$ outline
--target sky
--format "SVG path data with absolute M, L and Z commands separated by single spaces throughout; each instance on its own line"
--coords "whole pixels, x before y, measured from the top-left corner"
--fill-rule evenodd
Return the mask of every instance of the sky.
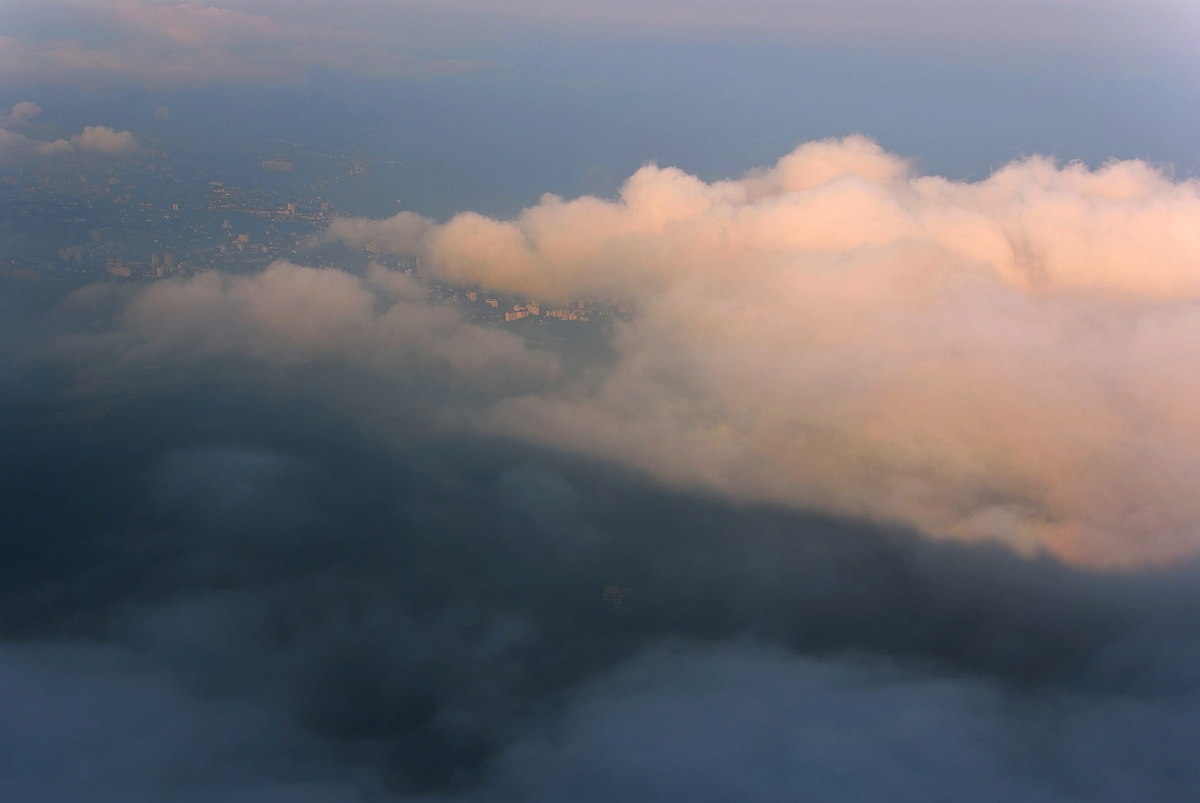
M 745 0 L 142 1 L 13 1 L 0 8 L 0 496 L 0 696 L 0 798 L 33 801 L 931 801 L 1179 801 L 1200 793 L 1194 746 L 1200 738 L 1200 413 L 1200 139 L 1200 4 L 1111 0 Z M 296 221 L 119 200 L 191 170 L 207 199 L 241 188 L 285 201 L 321 193 L 333 209 L 267 259 L 233 262 Z M 117 242 L 227 218 L 230 261 L 204 257 L 158 274 Z M 538 314 L 508 324 L 486 317 L 489 297 Z M 590 314 L 589 322 L 547 319 L 547 310 Z M 295 175 L 259 167 L 288 154 Z
M 545 193 L 612 195 L 645 160 L 677 166 L 710 181 L 772 163 L 803 141 L 862 133 L 938 175 L 979 179 L 1019 156 L 1037 153 L 1098 165 L 1112 157 L 1170 163 L 1180 175 L 1191 175 L 1200 163 L 1195 137 L 1200 69 L 1192 45 L 1200 27 L 1192 2 L 823 2 L 680 3 L 294 2 L 239 4 L 217 10 L 201 3 L 15 2 L 0 8 L 0 67 L 7 106 L 32 98 L 65 124 L 138 128 L 159 104 L 175 109 L 174 121 L 214 141 L 254 128 L 267 139 L 311 130 L 398 160 L 423 174 L 413 210 L 445 218 L 465 209 L 509 216 Z M 386 211 L 363 203 L 362 213 Z

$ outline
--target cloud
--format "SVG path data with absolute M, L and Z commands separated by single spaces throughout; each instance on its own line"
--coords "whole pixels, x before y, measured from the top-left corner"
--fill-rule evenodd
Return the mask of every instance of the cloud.
M 320 401 L 319 388 L 348 378 L 328 361 L 243 363 L 227 352 L 208 366 L 183 352 L 160 351 L 137 369 L 158 383 L 139 395 L 111 396 L 108 415 L 30 427 L 28 420 L 80 393 L 46 390 L 46 365 L 31 366 L 0 399 L 0 487 L 9 536 L 0 540 L 0 688 L 13 702 L 0 713 L 0 797 L 22 800 L 117 800 L 694 800 L 698 790 L 747 800 L 957 797 L 1067 801 L 1185 800 L 1198 781 L 1193 753 L 1200 623 L 1195 570 L 1109 576 L 1016 557 L 1000 549 L 931 542 L 908 533 L 672 491 L 640 477 L 565 454 L 477 436 L 389 439 L 383 426 Z M 381 396 L 395 414 L 406 415 L 404 397 L 428 393 L 424 382 L 381 387 L 358 380 L 347 391 Z M 604 588 L 623 587 L 621 607 L 605 602 Z
M 1124 373 L 1093 379 L 1131 335 L 1149 331 L 1155 349 L 1179 335 L 1152 322 L 1190 298 L 1183 261 L 1140 286 L 1096 260 L 1084 274 L 1054 256 L 1034 277 L 1011 268 L 1058 241 L 1029 234 L 1015 263 L 988 249 L 987 226 L 1029 226 L 1081 194 L 1088 214 L 1168 214 L 1195 189 L 1140 164 L 1094 170 L 1030 160 L 974 185 L 931 179 L 862 138 L 807 144 L 772 168 L 712 186 L 678 171 L 645 167 L 616 200 L 548 198 L 514 222 L 465 215 L 442 226 L 419 218 L 338 221 L 333 234 L 423 253 L 435 268 L 555 295 L 616 293 L 634 301 L 635 317 L 611 329 L 613 353 L 589 362 L 553 328 L 476 326 L 417 281 L 374 264 L 360 275 L 279 262 L 254 275 L 207 272 L 146 286 L 94 285 L 74 293 L 46 325 L 67 328 L 0 385 L 0 486 L 10 538 L 0 539 L 0 687 L 26 704 L 0 714 L 0 738 L 13 762 L 0 773 L 0 797 L 71 800 L 87 778 L 92 799 L 511 800 L 892 799 L 1158 800 L 1186 799 L 1199 782 L 1189 748 L 1199 730 L 1200 613 L 1195 564 L 1107 573 L 854 518 L 795 509 L 811 475 L 835 490 L 809 508 L 846 512 L 837 489 L 867 498 L 900 471 L 863 446 L 876 485 L 847 469 L 843 487 L 778 457 L 796 449 L 825 472 L 840 452 L 817 432 L 776 427 L 780 412 L 740 408 L 750 392 L 800 417 L 844 411 L 844 425 L 928 428 L 928 460 L 967 460 L 988 442 L 956 412 L 979 382 L 997 404 L 987 422 L 1003 444 L 1014 435 L 1006 416 L 1093 434 L 1123 431 L 1096 413 L 1130 382 Z M 892 378 L 913 375 L 908 392 L 954 389 L 935 411 L 889 395 L 883 425 L 863 417 Z M 745 486 L 691 480 L 721 463 L 749 467 Z M 955 489 L 932 484 L 934 476 L 918 513 L 944 510 Z M 1052 468 L 1066 436 L 1035 430 Z M 1105 557 L 1130 554 L 1129 532 L 1114 528 Z M 977 482 L 991 488 L 1009 477 L 982 459 Z M 758 472 L 778 464 L 782 506 Z M 997 525 L 992 536 L 1019 545 L 1020 522 Z M 1106 359 L 1083 360 L 1100 330 Z M 1026 467 L 1026 477 L 1079 481 Z M 692 460 L 684 479 L 662 466 Z M 918 438 L 891 437 L 906 450 L 926 445 Z
M 38 158 L 59 156 L 76 152 L 90 152 L 108 155 L 118 155 L 136 150 L 137 144 L 133 134 L 127 131 L 117 131 L 105 126 L 86 126 L 81 133 L 70 138 L 47 141 L 33 139 L 18 131 L 11 131 L 13 127 L 21 127 L 31 122 L 39 116 L 42 110 L 40 106 L 30 101 L 23 101 L 14 105 L 7 114 L 0 114 L 0 164 L 18 162 Z
M 73 152 L 74 148 L 71 142 L 61 139 L 53 141 L 41 141 L 30 138 L 19 132 L 0 128 L 0 164 L 10 164 L 28 161 L 39 158 L 59 156 Z
M 1200 319 L 1193 302 L 1200 286 L 1200 181 L 1180 181 L 1141 161 L 1112 162 L 1096 170 L 1036 157 L 1019 160 L 974 183 L 925 176 L 863 137 L 804 144 L 771 168 L 710 185 L 679 170 L 646 165 L 627 181 L 618 200 L 546 198 L 509 222 L 464 212 L 442 226 L 407 214 L 376 223 L 337 221 L 329 233 L 350 243 L 371 239 L 396 250 L 422 252 L 443 278 L 551 300 L 620 298 L 637 305 L 633 321 L 615 326 L 616 368 L 596 384 L 501 401 L 485 423 L 494 430 L 629 463 L 669 481 L 734 495 L 915 524 L 934 535 L 1001 540 L 1026 551 L 1045 549 L 1079 564 L 1114 565 L 1174 561 L 1196 553 L 1200 506 L 1192 490 L 1200 475 L 1200 424 L 1191 402 L 1200 388 L 1181 366 L 1196 362 Z
M 278 35 L 278 26 L 267 16 L 246 13 L 236 9 L 210 6 L 195 2 L 169 3 L 146 3 L 135 0 L 117 0 L 107 5 L 107 10 L 117 19 L 142 29 L 164 35 L 181 46 L 199 48 L 228 43 L 239 39 L 270 38 Z
M 136 142 L 132 134 L 127 131 L 117 131 L 105 126 L 86 126 L 82 133 L 71 138 L 70 142 L 73 147 L 81 151 L 88 151 L 111 155 L 126 153 L 136 148 Z
M 498 3 L 488 0 L 407 0 L 398 3 L 258 0 L 227 0 L 221 3 L 124 0 L 14 1 L 12 34 L 0 38 L 0 75 L 42 77 L 82 85 L 130 82 L 157 87 L 236 83 L 300 83 L 315 69 L 378 77 L 418 77 L 495 68 L 496 45 L 511 46 L 518 38 L 543 40 L 547 35 L 592 38 L 663 36 L 711 42 L 715 32 L 727 41 L 820 42 L 873 48 L 884 45 L 969 51 L 976 60 L 984 49 L 993 58 L 1023 69 L 1033 57 L 1116 60 L 1136 71 L 1168 54 L 1191 67 L 1190 44 L 1200 27 L 1194 4 L 1176 0 L 1134 3 L 1127 0 L 1100 0 L 1085 6 L 1068 0 L 1035 0 L 1018 4 L 996 0 L 910 0 L 902 4 L 881 0 L 783 2 L 779 0 L 611 2 L 595 0 L 526 0 Z M 96 34 L 58 38 L 49 36 L 55 15 L 85 24 Z M 27 25 L 22 17 L 44 18 L 44 25 Z
M 21 101 L 13 106 L 6 114 L 0 114 L 0 129 L 29 123 L 39 116 L 42 110 L 40 106 L 30 101 Z
M 22 134 L 4 129 L 0 129 L 0 164 L 9 163 L 29 153 L 34 147 L 29 139 Z
M 236 355 L 283 365 L 300 364 L 316 359 L 332 359 L 357 364 L 384 378 L 404 378 L 412 370 L 432 367 L 467 383 L 508 385 L 509 381 L 546 383 L 556 377 L 559 365 L 555 356 L 531 350 L 522 339 L 465 322 L 452 308 L 430 304 L 425 287 L 403 275 L 374 265 L 363 278 L 339 270 L 304 267 L 281 261 L 254 275 L 234 276 L 214 271 L 158 283 L 126 299 L 118 298 L 119 325 L 104 339 L 65 340 L 58 348 L 96 347 L 116 351 L 124 360 L 141 361 L 168 358 L 185 362 Z M 92 315 L 114 300 L 106 288 L 92 286 L 76 292 L 64 304 L 78 314 Z
M 317 745 L 292 729 L 286 721 L 243 701 L 206 701 L 163 671 L 139 665 L 137 656 L 119 649 L 62 645 L 4 645 L 0 647 L 0 687 L 12 702 L 0 716 L 0 740 L 5 746 L 0 790 L 13 799 L 64 801 L 85 797 L 96 801 L 151 801 L 174 786 L 179 800 L 197 801 L 223 799 L 254 800 L 283 799 L 328 803 L 353 799 L 360 786 L 347 777 L 315 770 Z M 235 753 L 241 756 L 237 763 L 228 761 Z M 209 776 L 214 766 L 224 770 Z
M 38 32 L 0 37 L 0 75 L 41 77 L 83 85 L 130 82 L 157 87 L 193 86 L 227 82 L 269 84 L 302 82 L 312 68 L 373 76 L 419 76 L 478 69 L 480 65 L 468 59 L 427 58 L 416 54 L 412 37 L 381 32 L 376 26 L 349 27 L 339 23 L 340 13 L 325 14 L 317 23 L 293 20 L 288 8 L 274 9 L 281 19 L 237 8 L 194 2 L 141 2 L 137 0 L 60 0 L 39 5 L 30 14 L 41 15 L 49 8 L 86 24 L 104 36 L 73 38 L 48 38 Z
M 1200 780 L 1194 770 L 1172 778 L 1172 769 L 1187 766 L 1185 744 L 1199 735 L 1200 711 L 1192 699 L 1181 709 L 1161 710 L 1144 699 L 1111 700 L 1095 705 L 1067 697 L 1040 711 L 1037 700 L 971 680 L 939 677 L 846 661 L 811 661 L 749 643 L 709 649 L 677 643 L 642 653 L 577 696 L 552 733 L 513 744 L 495 763 L 488 783 L 472 800 L 587 801 L 619 799 L 673 801 L 705 799 L 777 801 L 784 790 L 787 798 L 814 801 L 969 799 L 979 801 L 1113 801 L 1187 796 Z M 1135 729 L 1150 740 L 1137 745 L 1111 736 Z
M 19 799 L 108 800 L 558 800 L 627 799 L 694 800 L 701 789 L 744 800 L 962 797 L 1058 801 L 1180 800 L 1193 790 L 1200 611 L 1196 567 L 1108 574 L 1020 556 L 997 546 L 930 540 L 907 530 L 680 491 L 609 463 L 463 427 L 464 411 L 486 410 L 497 400 L 593 380 L 533 341 L 464 321 L 451 304 L 432 304 L 422 284 L 375 266 L 362 275 L 279 263 L 254 276 L 210 272 L 133 289 L 101 284 L 76 293 L 47 323 L 75 332 L 44 346 L 0 384 L 0 495 L 8 535 L 0 545 L 0 689 L 18 703 L 0 713 L 0 797 Z

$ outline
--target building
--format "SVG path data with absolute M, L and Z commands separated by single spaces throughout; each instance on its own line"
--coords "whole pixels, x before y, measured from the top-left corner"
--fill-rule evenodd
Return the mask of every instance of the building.
M 262 161 L 261 164 L 262 168 L 269 171 L 282 172 L 292 172 L 294 168 L 293 163 L 283 160 L 273 159 Z

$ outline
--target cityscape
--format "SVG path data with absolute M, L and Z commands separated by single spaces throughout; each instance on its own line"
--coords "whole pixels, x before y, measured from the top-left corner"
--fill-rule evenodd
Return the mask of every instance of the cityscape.
M 371 262 L 425 280 L 432 300 L 459 305 L 470 320 L 500 323 L 597 323 L 631 316 L 632 306 L 619 300 L 578 299 L 564 307 L 543 307 L 536 299 L 505 296 L 480 287 L 457 287 L 438 282 L 418 257 L 388 257 L 373 241 L 360 250 L 324 242 L 321 236 L 340 211 L 320 193 L 327 182 L 366 175 L 372 161 L 335 154 L 316 154 L 317 162 L 342 168 L 333 176 L 314 175 L 311 184 L 297 178 L 294 162 L 275 155 L 242 173 L 243 181 L 214 179 L 212 170 L 150 140 L 147 148 L 133 155 L 0 169 L 0 217 L 23 236 L 12 238 L 0 261 L 0 279 L 18 284 L 35 282 L 65 292 L 95 281 L 138 284 L 216 270 L 233 274 L 250 274 L 280 259 L 362 273 Z

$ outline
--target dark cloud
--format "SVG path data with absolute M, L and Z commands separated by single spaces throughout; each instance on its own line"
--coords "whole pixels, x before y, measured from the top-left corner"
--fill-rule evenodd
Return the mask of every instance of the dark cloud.
M 931 542 L 909 532 L 667 490 L 643 477 L 560 453 L 422 426 L 421 388 L 356 384 L 362 410 L 392 402 L 400 420 L 381 438 L 328 389 L 355 381 L 344 366 L 319 360 L 264 369 L 226 355 L 185 365 L 126 364 L 119 384 L 34 365 L 3 389 L 1 478 L 7 534 L 0 544 L 0 668 L 6 698 L 24 701 L 3 716 L 4 797 L 31 800 L 369 800 L 411 796 L 497 800 L 870 800 L 1180 800 L 1200 787 L 1188 747 L 1195 742 L 1200 609 L 1191 570 L 1136 574 L 1093 574 L 995 548 Z
M 979 680 L 925 675 L 835 661 L 815 661 L 748 643 L 714 649 L 671 645 L 644 653 L 579 696 L 550 735 L 523 741 L 506 752 L 494 765 L 490 787 L 479 799 L 602 801 L 612 799 L 679 801 L 697 800 L 926 801 L 931 800 L 1032 801 L 1172 799 L 1195 787 L 1196 774 L 1182 769 L 1198 734 L 1194 699 L 1175 711 L 1139 699 L 1015 696 Z

